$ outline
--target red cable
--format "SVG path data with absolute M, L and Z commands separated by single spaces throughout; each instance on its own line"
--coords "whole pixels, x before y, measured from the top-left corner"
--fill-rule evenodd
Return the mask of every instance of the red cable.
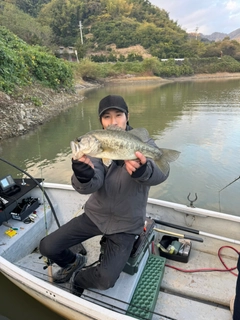
M 237 276 L 239 275 L 235 273 L 227 267 L 221 256 L 221 250 L 224 248 L 228 248 L 234 250 L 239 256 L 240 252 L 235 248 L 230 246 L 223 246 L 219 248 L 218 252 L 218 256 L 221 262 L 227 270 L 228 271 L 230 271 L 233 275 Z M 235 268 L 236 270 L 236 267 Z
M 202 272 L 210 272 L 214 271 L 225 272 L 227 271 L 232 273 L 233 275 L 238 276 L 237 274 L 233 272 L 237 267 L 237 266 L 230 268 L 227 267 L 221 256 L 221 250 L 224 248 L 229 248 L 233 250 L 237 253 L 240 254 L 240 252 L 236 249 L 234 247 L 228 246 L 222 246 L 218 251 L 218 256 L 222 264 L 224 265 L 225 269 L 208 268 L 196 269 L 188 270 L 179 268 L 166 264 L 165 265 L 170 268 L 183 272 L 187 273 Z

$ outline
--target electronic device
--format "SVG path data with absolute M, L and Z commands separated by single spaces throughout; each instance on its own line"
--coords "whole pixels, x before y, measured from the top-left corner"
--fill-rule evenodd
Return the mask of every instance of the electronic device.
M 10 195 L 14 194 L 19 191 L 20 191 L 20 188 L 15 182 L 11 175 L 8 175 L 0 179 L 0 192 L 1 194 Z
M 4 177 L 0 180 L 0 185 L 1 191 L 5 192 L 15 186 L 16 184 L 11 175 L 8 175 Z

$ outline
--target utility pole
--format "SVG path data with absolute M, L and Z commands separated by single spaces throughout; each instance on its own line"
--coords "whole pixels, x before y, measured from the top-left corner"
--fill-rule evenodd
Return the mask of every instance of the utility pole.
M 79 23 L 80 33 L 81 39 L 81 43 L 83 46 L 83 42 L 82 29 L 82 25 L 80 20 Z
M 196 27 L 196 39 L 197 41 L 198 33 L 198 29 L 200 28 Z

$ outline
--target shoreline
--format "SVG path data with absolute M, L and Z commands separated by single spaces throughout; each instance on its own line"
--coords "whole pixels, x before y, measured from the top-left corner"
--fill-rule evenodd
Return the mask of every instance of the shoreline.
M 140 76 L 136 76 L 128 75 L 120 77 L 109 78 L 104 81 L 105 84 L 109 85 L 113 84 L 131 82 L 133 83 L 138 82 L 136 83 L 143 82 L 166 83 L 170 82 L 191 81 L 198 81 L 217 80 L 236 79 L 240 79 L 240 73 L 235 73 L 221 72 L 223 73 L 205 74 L 198 74 L 190 76 L 174 77 L 165 78 L 154 76 L 145 76 L 147 77 Z
M 76 93 L 56 92 L 51 89 L 34 86 L 30 88 L 20 88 L 18 91 L 18 98 L 13 98 L 2 92 L 0 92 L 0 116 L 1 120 L 0 125 L 0 143 L 7 139 L 17 137 L 25 134 L 53 118 L 62 112 L 64 112 L 73 106 L 73 104 L 84 100 L 84 91 L 88 89 L 104 86 L 124 84 L 128 83 L 132 85 L 137 84 L 149 83 L 162 84 L 175 82 L 198 81 L 223 81 L 227 79 L 240 79 L 240 73 L 225 73 L 205 74 L 200 74 L 183 77 L 162 78 L 154 76 L 140 76 L 128 75 L 117 77 L 102 79 L 100 83 L 92 83 L 81 80 L 75 84 Z M 36 106 L 32 100 L 31 102 L 31 96 L 42 101 L 42 106 Z

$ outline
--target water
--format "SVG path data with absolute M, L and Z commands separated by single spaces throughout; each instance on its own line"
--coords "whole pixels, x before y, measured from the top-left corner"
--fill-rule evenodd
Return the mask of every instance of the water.
M 69 142 L 76 137 L 90 131 L 101 127 L 97 116 L 97 107 L 100 99 L 109 94 L 121 94 L 125 99 L 130 109 L 130 124 L 134 127 L 145 127 L 156 141 L 159 147 L 172 148 L 181 152 L 179 159 L 171 164 L 171 170 L 169 178 L 161 185 L 151 188 L 150 196 L 156 198 L 188 205 L 187 195 L 191 192 L 190 199 L 194 198 L 197 192 L 198 199 L 194 204 L 199 207 L 225 212 L 230 214 L 239 215 L 239 189 L 240 179 L 222 191 L 219 191 L 240 175 L 240 159 L 239 155 L 240 145 L 240 80 L 234 80 L 219 80 L 157 84 L 114 85 L 99 89 L 92 89 L 85 92 L 86 99 L 54 119 L 28 134 L 22 137 L 9 139 L 0 144 L 0 156 L 27 171 L 36 178 L 42 177 L 48 182 L 70 183 L 71 171 L 71 152 Z M 0 296 L 4 296 L 5 300 L 0 299 L 0 314 L 7 316 L 11 319 L 29 319 L 37 316 L 42 319 L 61 319 L 35 302 L 33 310 L 22 317 L 19 311 L 24 302 L 17 304 L 22 298 L 30 308 L 34 302 L 24 295 L 0 275 L 1 286 Z M 0 176 L 11 174 L 15 177 L 22 178 L 23 174 L 0 161 Z M 12 308 L 13 302 L 16 307 Z

